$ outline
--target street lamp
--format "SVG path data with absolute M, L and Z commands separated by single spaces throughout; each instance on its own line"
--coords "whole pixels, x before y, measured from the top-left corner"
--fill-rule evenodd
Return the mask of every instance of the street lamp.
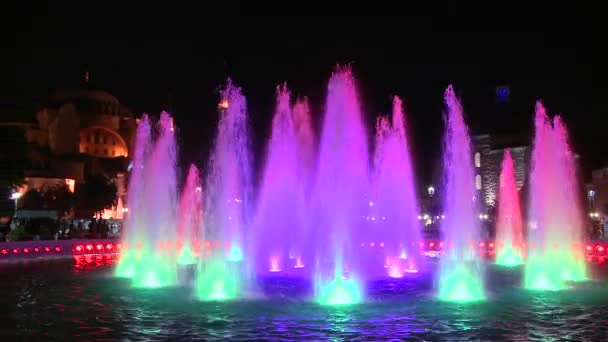
M 16 217 L 17 215 L 18 201 L 22 194 L 21 192 L 13 192 L 11 195 L 11 199 L 15 201 L 15 211 L 14 216 Z
M 433 196 L 435 192 L 435 188 L 431 185 L 432 186 L 429 186 L 427 190 L 428 190 L 429 197 L 430 196 L 432 197 Z

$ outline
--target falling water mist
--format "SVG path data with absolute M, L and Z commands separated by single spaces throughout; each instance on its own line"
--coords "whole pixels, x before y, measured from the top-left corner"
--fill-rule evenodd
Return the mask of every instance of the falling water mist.
M 530 289 L 547 290 L 558 290 L 567 288 L 567 281 L 585 280 L 586 276 L 586 266 L 583 253 L 583 218 L 577 183 L 575 158 L 569 144 L 568 133 L 560 117 L 556 115 L 551 122 L 542 103 L 538 102 L 536 106 L 534 147 L 532 155 L 532 166 L 530 176 L 530 204 L 527 260 L 525 272 L 525 287 Z
M 438 296 L 441 300 L 452 301 L 472 301 L 484 299 L 483 271 L 480 257 L 472 246 L 480 237 L 480 226 L 477 216 L 477 208 L 470 138 L 468 128 L 464 121 L 462 107 L 450 84 L 445 93 L 445 101 L 447 106 L 446 129 L 443 163 L 444 173 L 444 208 L 445 218 L 442 223 L 441 230 L 445 245 L 443 255 L 440 260 L 439 288 Z
M 384 263 L 390 277 L 401 278 L 405 272 L 417 272 L 419 267 L 419 250 L 418 245 L 421 235 L 419 222 L 416 218 L 418 210 L 409 148 L 407 140 L 404 114 L 401 100 L 395 96 L 393 100 L 392 127 L 387 117 L 379 118 L 376 125 L 375 175 L 373 184 L 374 190 L 373 201 L 369 203 L 371 208 L 372 216 L 365 219 L 372 225 L 370 231 L 374 232 L 370 237 L 372 241 L 380 241 L 383 252 Z
M 251 170 L 247 121 L 246 101 L 239 88 L 233 85 L 230 80 L 221 94 L 220 108 L 220 118 L 215 143 L 210 162 L 210 170 L 206 184 L 205 225 L 205 236 L 212 244 L 205 246 L 204 254 L 200 259 L 197 273 L 196 290 L 197 296 L 202 300 L 221 300 L 233 298 L 241 295 L 244 288 L 244 282 L 249 279 L 250 271 L 249 260 L 244 257 L 245 237 L 245 227 L 250 223 L 251 189 Z
M 496 226 L 496 242 L 497 240 L 496 264 L 500 265 L 509 266 L 519 265 L 523 263 L 523 246 L 524 242 L 522 217 L 520 205 L 519 194 L 515 178 L 514 162 L 511 155 L 510 150 L 507 149 L 504 154 L 501 171 L 499 185 L 498 214 L 498 218 Z

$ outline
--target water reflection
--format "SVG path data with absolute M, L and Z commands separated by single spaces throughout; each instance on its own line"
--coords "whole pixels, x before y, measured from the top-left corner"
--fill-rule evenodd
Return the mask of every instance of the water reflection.
M 549 339 L 604 340 L 608 333 L 608 288 L 605 281 L 584 283 L 576 291 L 538 292 L 520 289 L 518 271 L 493 273 L 490 280 L 493 293 L 488 302 L 465 305 L 435 301 L 431 277 L 389 279 L 368 284 L 366 302 L 357 305 L 336 307 L 321 306 L 308 299 L 306 282 L 277 278 L 266 279 L 263 288 L 267 297 L 257 300 L 215 303 L 193 300 L 192 295 L 182 287 L 150 290 L 132 288 L 129 282 L 112 277 L 113 258 L 83 256 L 68 262 L 55 262 L 0 266 L 0 308 L 0 340 L 15 340 L 17 331 L 21 339 L 72 340 L 169 340 L 177 338 L 184 340 L 354 340 L 410 340 L 545 340 Z

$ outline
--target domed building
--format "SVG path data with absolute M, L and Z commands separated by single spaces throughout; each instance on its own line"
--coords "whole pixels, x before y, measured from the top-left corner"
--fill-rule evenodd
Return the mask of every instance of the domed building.
M 102 174 L 114 180 L 118 191 L 117 207 L 102 214 L 103 218 L 122 219 L 122 207 L 126 194 L 125 180 L 136 133 L 138 119 L 115 97 L 108 92 L 91 89 L 57 90 L 42 101 L 37 107 L 34 122 L 20 122 L 2 123 L 3 126 L 15 126 L 23 130 L 28 146 L 28 157 L 30 168 L 25 171 L 25 183 L 18 191 L 23 194 L 30 189 L 40 189 L 65 183 L 72 192 L 77 184 L 85 182 L 89 175 Z
M 52 154 L 57 156 L 83 154 L 99 158 L 106 158 L 127 157 L 132 146 L 137 123 L 128 109 L 120 104 L 116 98 L 107 92 L 94 90 L 62 90 L 54 93 L 41 106 L 36 115 L 38 125 L 37 129 L 28 130 L 27 137 L 28 141 L 48 146 Z

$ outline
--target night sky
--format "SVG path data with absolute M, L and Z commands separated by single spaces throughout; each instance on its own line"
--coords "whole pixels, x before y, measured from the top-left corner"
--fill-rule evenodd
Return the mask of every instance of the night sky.
M 436 29 L 432 21 L 419 20 L 414 26 L 393 18 L 352 19 L 304 18 L 285 19 L 279 24 L 266 20 L 252 20 L 215 26 L 212 30 L 190 31 L 187 37 L 182 34 L 149 35 L 155 39 L 112 34 L 87 38 L 83 35 L 59 37 L 42 29 L 38 31 L 30 27 L 25 39 L 16 39 L 4 53 L 11 58 L 3 63 L 4 75 L 9 75 L 2 83 L 1 116 L 5 120 L 33 117 L 35 105 L 54 88 L 82 86 L 85 69 L 91 73 L 90 85 L 110 92 L 137 115 L 146 112 L 157 115 L 161 109 L 171 109 L 178 127 L 182 163 L 193 161 L 203 166 L 207 160 L 217 121 L 218 90 L 229 76 L 242 87 L 248 101 L 256 160 L 262 160 L 274 104 L 274 92 L 277 84 L 286 81 L 294 95 L 309 96 L 318 132 L 323 109 L 327 82 L 335 63 L 350 63 L 356 76 L 370 136 L 374 118 L 380 113 L 389 113 L 392 94 L 400 95 L 405 101 L 410 135 L 421 183 L 427 183 L 441 148 L 443 91 L 452 82 L 464 105 L 466 118 L 473 133 L 501 132 L 531 134 L 534 102 L 542 98 L 551 113 L 562 113 L 571 132 L 576 151 L 583 155 L 586 169 L 608 162 L 608 150 L 605 135 L 605 107 L 601 102 L 606 87 L 602 82 L 606 69 L 593 38 L 593 29 L 584 16 L 572 13 L 568 18 L 530 28 L 516 28 L 513 24 L 495 29 L 481 27 L 458 30 L 454 28 Z M 512 91 L 510 104 L 497 105 L 494 101 L 495 86 L 508 85 Z

